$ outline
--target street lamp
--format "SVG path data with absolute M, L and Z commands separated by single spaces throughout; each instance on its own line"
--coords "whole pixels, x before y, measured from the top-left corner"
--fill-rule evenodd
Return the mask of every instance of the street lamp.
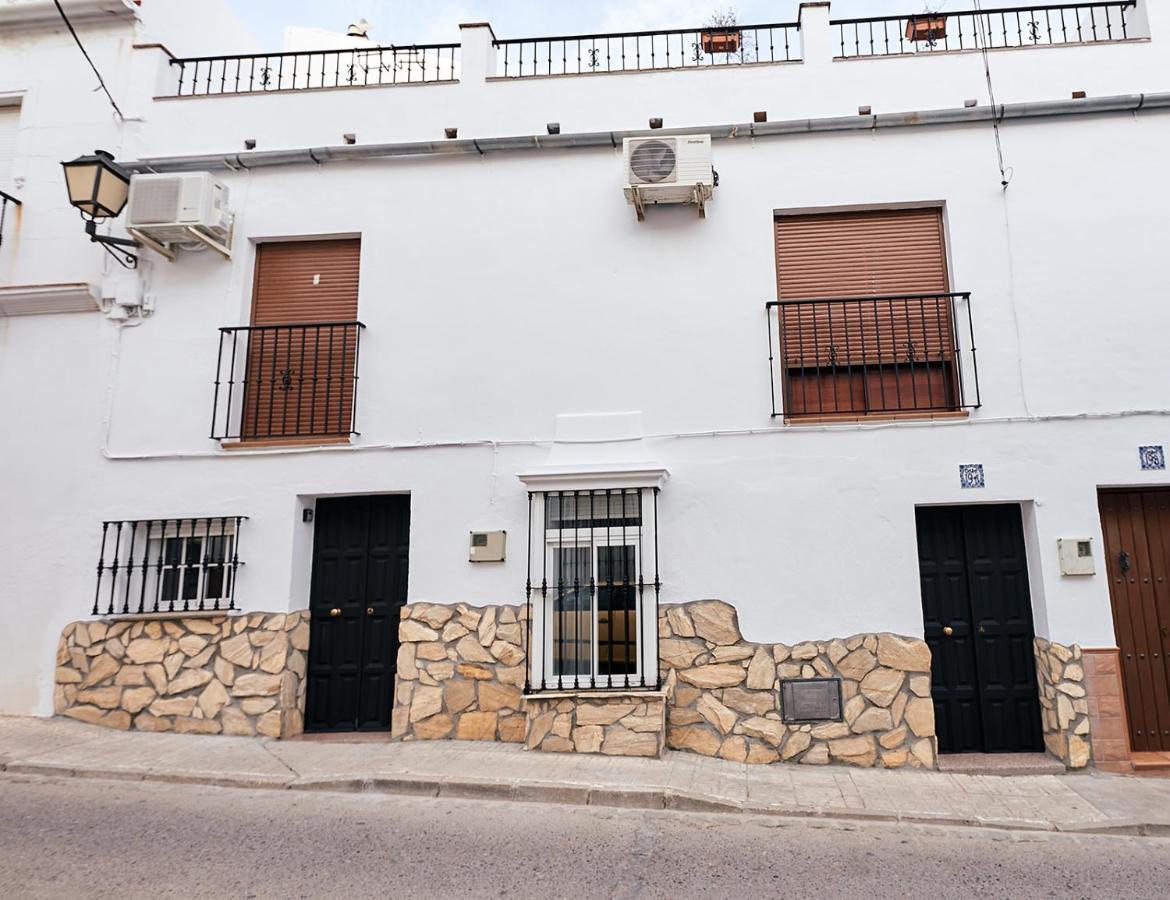
M 127 202 L 131 174 L 115 163 L 112 155 L 106 151 L 96 150 L 93 155 L 83 156 L 69 162 L 62 162 L 71 205 L 78 209 L 85 223 L 85 229 L 92 242 L 99 243 L 125 268 L 136 268 L 138 257 L 124 248 L 141 246 L 137 241 L 97 234 L 97 220 L 119 216 Z

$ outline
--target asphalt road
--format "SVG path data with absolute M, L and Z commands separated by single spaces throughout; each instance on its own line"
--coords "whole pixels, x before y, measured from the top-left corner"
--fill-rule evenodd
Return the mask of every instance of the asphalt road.
M 794 821 L 783 819 L 368 795 L 256 790 L 0 775 L 0 888 L 4 898 L 205 897 L 289 898 L 318 897 L 698 898 L 787 896 L 808 897 L 1167 897 L 1170 840 L 1012 833 L 983 830 Z

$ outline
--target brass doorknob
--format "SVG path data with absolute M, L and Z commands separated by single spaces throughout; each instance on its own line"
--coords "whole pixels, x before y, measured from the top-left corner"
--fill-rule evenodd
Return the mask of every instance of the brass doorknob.
M 367 607 L 366 614 L 370 616 L 374 615 L 374 608 L 372 607 Z
M 339 608 L 330 608 L 330 617 L 340 617 L 342 610 Z
M 950 626 L 944 626 L 943 631 L 944 635 L 949 637 L 953 635 L 953 628 Z

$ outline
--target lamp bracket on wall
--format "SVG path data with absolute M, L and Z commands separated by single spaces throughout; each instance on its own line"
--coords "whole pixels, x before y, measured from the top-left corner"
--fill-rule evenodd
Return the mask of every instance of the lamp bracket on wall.
M 82 217 L 86 222 L 85 229 L 92 242 L 100 244 L 119 264 L 128 269 L 136 269 L 138 264 L 138 256 L 125 248 L 138 248 L 142 246 L 139 241 L 97 234 L 97 222 L 92 218 L 86 217 L 83 213 Z

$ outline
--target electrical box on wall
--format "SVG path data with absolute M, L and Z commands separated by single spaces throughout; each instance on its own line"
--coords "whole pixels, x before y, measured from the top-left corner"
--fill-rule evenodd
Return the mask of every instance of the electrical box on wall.
M 1092 549 L 1092 541 L 1088 538 L 1063 538 L 1058 540 L 1058 547 L 1061 575 L 1095 575 L 1095 566 Z
M 469 561 L 473 563 L 484 562 L 503 562 L 505 558 L 505 551 L 506 531 L 471 532 L 470 537 Z

